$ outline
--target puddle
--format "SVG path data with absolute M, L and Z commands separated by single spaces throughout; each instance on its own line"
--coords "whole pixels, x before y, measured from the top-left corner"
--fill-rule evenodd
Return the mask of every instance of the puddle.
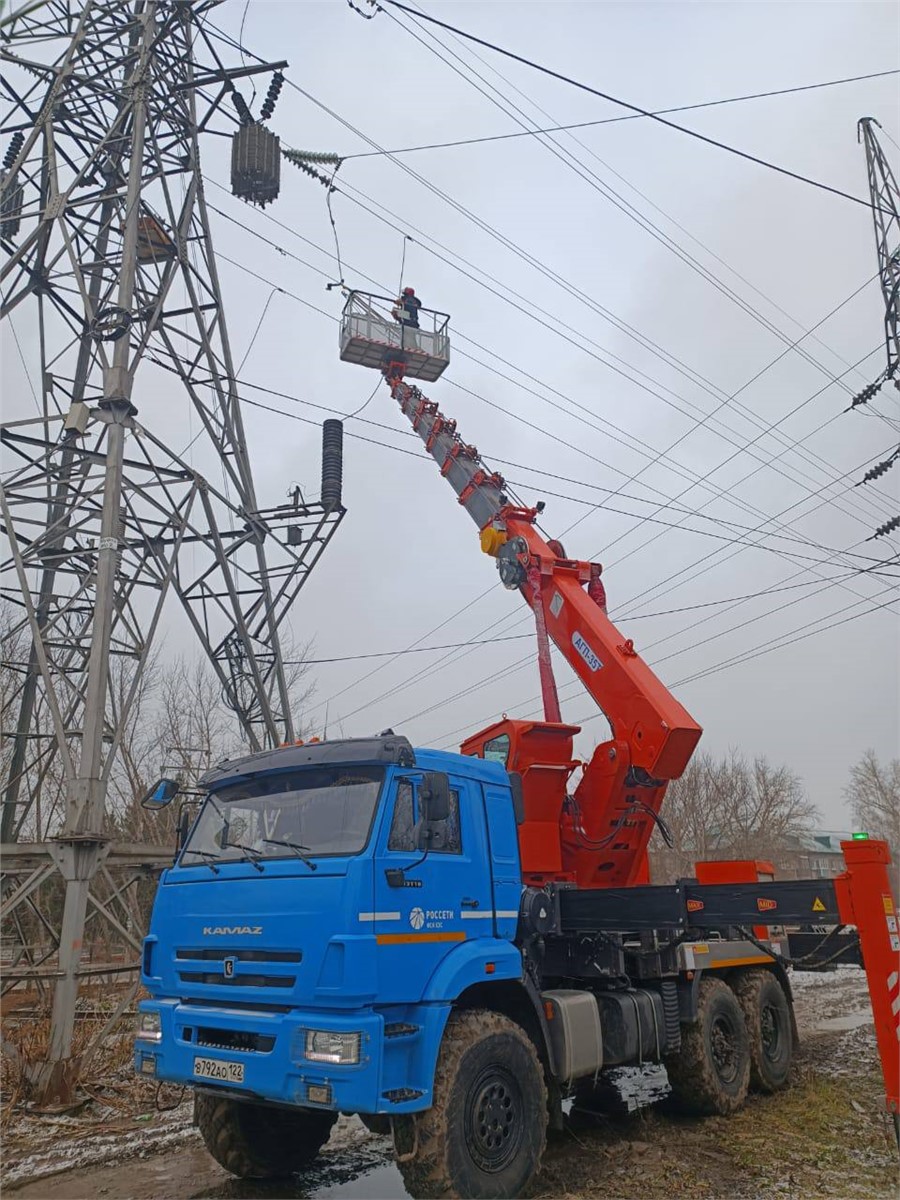
M 326 1186 L 308 1193 L 311 1200 L 328 1197 L 339 1197 L 345 1200 L 402 1200 L 408 1196 L 398 1169 L 394 1163 L 390 1162 L 359 1175 L 356 1179 L 333 1186 Z
M 324 1200 L 329 1197 L 344 1200 L 404 1200 L 408 1196 L 397 1168 L 391 1159 L 391 1150 L 386 1147 L 329 1154 L 330 1162 L 322 1163 L 293 1179 L 272 1181 L 227 1180 L 220 1184 L 192 1193 L 192 1200 Z
M 872 1023 L 873 1019 L 871 1011 L 867 1010 L 859 1011 L 817 1021 L 814 1027 L 816 1031 L 829 1032 L 827 1031 L 842 1032 L 849 1031 Z

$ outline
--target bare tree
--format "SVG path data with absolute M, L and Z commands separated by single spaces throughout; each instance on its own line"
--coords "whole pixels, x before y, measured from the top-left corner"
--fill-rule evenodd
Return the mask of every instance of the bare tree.
M 773 858 L 792 841 L 810 829 L 818 814 L 816 807 L 806 795 L 801 779 L 786 766 L 772 767 L 765 757 L 757 756 L 749 766 L 738 760 L 742 786 L 730 794 L 726 807 L 725 827 L 729 846 L 735 857 Z
M 665 847 L 657 833 L 653 841 L 654 879 L 675 879 L 693 874 L 693 864 L 696 860 L 711 856 L 718 848 L 719 831 L 721 827 L 722 793 L 719 765 L 707 754 L 700 754 L 693 758 L 682 776 L 670 784 L 666 794 L 663 815 L 672 835 L 673 847 Z
M 870 748 L 851 769 L 849 784 L 842 790 L 849 802 L 854 819 L 860 828 L 887 840 L 895 850 L 900 849 L 900 759 L 894 759 L 882 766 L 874 751 Z
M 815 805 L 807 798 L 800 779 L 785 766 L 773 768 L 763 756 L 749 763 L 734 749 L 718 761 L 704 753 L 692 760 L 682 777 L 669 786 L 663 813 L 672 835 L 673 847 L 665 847 L 657 834 L 652 845 L 653 874 L 657 882 L 694 874 L 694 862 L 707 858 L 772 858 L 810 827 L 817 815 Z

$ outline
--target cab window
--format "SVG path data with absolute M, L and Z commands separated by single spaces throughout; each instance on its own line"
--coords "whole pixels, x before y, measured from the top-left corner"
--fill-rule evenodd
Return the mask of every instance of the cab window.
M 508 759 L 510 747 L 510 738 L 508 734 L 503 734 L 485 743 L 483 749 L 483 756 L 485 760 L 497 762 L 506 767 Z
M 388 851 L 416 852 L 418 848 L 418 810 L 417 799 L 412 783 L 403 779 L 398 786 L 388 844 Z M 436 825 L 435 836 L 431 849 L 431 853 L 462 853 L 459 813 L 459 793 L 451 789 L 450 794 L 449 814 L 446 820 Z

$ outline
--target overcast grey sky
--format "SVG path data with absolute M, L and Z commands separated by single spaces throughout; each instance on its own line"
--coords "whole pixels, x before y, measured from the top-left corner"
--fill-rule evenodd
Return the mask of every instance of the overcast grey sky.
M 801 775 L 827 826 L 849 824 L 841 793 L 850 765 L 871 745 L 884 759 L 898 754 L 898 626 L 896 606 L 866 611 L 890 599 L 897 579 L 857 571 L 897 552 L 899 540 L 864 541 L 898 509 L 899 467 L 877 484 L 852 488 L 867 466 L 898 445 L 899 393 L 886 387 L 869 408 L 844 414 L 849 399 L 836 374 L 855 392 L 884 368 L 883 319 L 870 214 L 863 208 L 646 120 L 628 120 L 556 135 L 552 150 L 534 136 L 345 161 L 333 205 L 348 286 L 395 290 L 407 231 L 405 282 L 452 317 L 453 365 L 429 394 L 528 499 L 546 498 L 545 527 L 576 557 L 602 560 L 612 616 L 705 729 L 702 747 L 717 754 L 731 746 L 787 764 Z M 414 23 L 399 12 L 364 21 L 342 1 L 228 0 L 212 19 L 263 59 L 289 59 L 287 86 L 271 123 L 287 146 L 355 155 L 379 146 L 394 149 L 519 131 L 520 125 L 489 97 L 545 126 L 621 116 L 619 107 Z M 425 11 L 632 103 L 654 110 L 897 68 L 900 12 L 894 3 L 428 3 Z M 293 611 L 293 635 L 319 659 L 530 633 L 532 621 L 521 599 L 501 588 L 492 562 L 480 553 L 476 531 L 382 387 L 345 432 L 345 522 Z M 235 361 L 242 359 L 273 287 L 278 287 L 240 376 L 297 398 L 298 404 L 249 390 L 244 394 L 307 420 L 359 409 L 377 383 L 374 373 L 338 362 L 336 265 L 323 188 L 285 163 L 280 199 L 263 214 L 230 197 L 227 142 L 205 145 L 208 200 L 234 221 L 213 214 L 215 247 L 242 266 L 220 265 Z M 418 744 L 449 746 L 501 714 L 537 715 L 538 680 L 531 639 L 316 667 L 312 728 L 350 736 L 392 726 Z M 679 123 L 857 196 L 867 195 L 857 118 L 877 116 L 894 169 L 900 168 L 897 76 L 676 114 Z M 317 489 L 319 441 L 313 426 L 247 406 L 244 415 L 262 504 L 278 503 L 294 482 Z M 607 728 L 562 659 L 557 662 L 566 718 L 584 724 L 576 746 L 585 757 Z M 186 410 L 165 427 L 170 441 L 193 428 Z M 7 397 L 16 396 L 17 367 L 6 354 Z M 169 646 L 190 645 L 173 612 Z M 141 421 L 153 428 L 152 388 L 141 405 Z M 773 640 L 783 648 L 739 661 Z

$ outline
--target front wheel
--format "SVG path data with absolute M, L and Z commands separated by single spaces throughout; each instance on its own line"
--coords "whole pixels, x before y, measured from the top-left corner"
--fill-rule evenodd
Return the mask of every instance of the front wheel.
M 666 1059 L 666 1067 L 676 1106 L 683 1111 L 698 1115 L 728 1115 L 741 1107 L 747 1095 L 750 1073 L 750 1049 L 747 1027 L 741 1007 L 734 993 L 722 980 L 706 976 L 699 984 L 697 1019 L 682 1029 L 681 1047 L 677 1053 Z
M 542 1068 L 532 1041 L 520 1026 L 502 1015 L 484 1010 L 468 1010 L 452 1015 L 445 1032 L 435 1073 L 433 1107 L 395 1122 L 399 1167 L 409 1194 L 419 1200 L 462 1197 L 471 1200 L 501 1200 L 519 1196 L 538 1170 L 546 1139 L 547 1097 Z
M 208 1151 L 219 1164 L 232 1174 L 242 1178 L 262 1179 L 284 1177 L 301 1170 L 311 1162 L 328 1139 L 338 1114 L 301 1108 L 295 1110 L 260 1104 L 207 1093 L 195 1093 L 195 1109 L 197 1124 Z

